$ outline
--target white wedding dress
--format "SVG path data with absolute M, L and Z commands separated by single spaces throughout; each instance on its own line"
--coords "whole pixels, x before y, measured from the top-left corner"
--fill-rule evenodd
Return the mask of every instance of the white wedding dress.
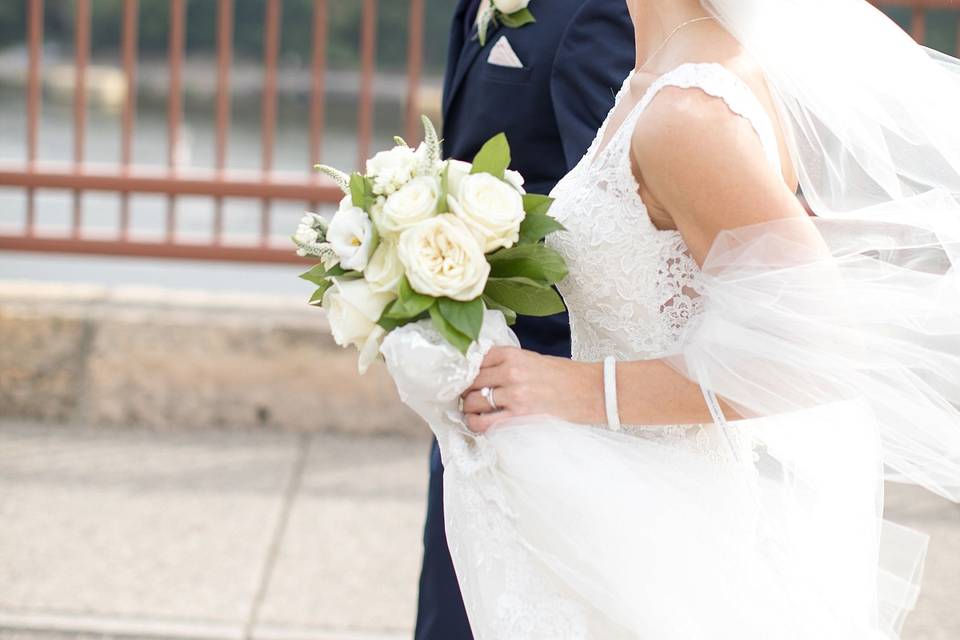
M 885 353 L 867 330 L 850 339 L 846 304 L 865 305 L 879 336 L 889 336 L 893 327 L 918 325 L 909 312 L 887 312 L 867 277 L 854 283 L 863 298 L 850 302 L 848 288 L 830 295 L 820 267 L 781 265 L 784 246 L 796 237 L 790 228 L 720 239 L 702 271 L 688 253 L 679 232 L 658 230 L 648 217 L 631 170 L 629 139 L 637 118 L 662 88 L 669 86 L 708 93 L 753 126 L 774 168 L 780 169 L 774 129 L 758 99 L 736 75 L 717 64 L 685 64 L 656 80 L 602 149 L 606 122 L 581 162 L 555 187 L 552 212 L 568 229 L 548 241 L 566 260 L 571 273 L 559 286 L 569 310 L 575 360 L 598 361 L 611 354 L 622 361 L 666 358 L 702 384 L 716 421 L 710 425 L 634 426 L 615 433 L 602 426 L 575 425 L 547 416 L 511 419 L 479 437 L 464 429 L 455 400 L 476 374 L 484 352 L 493 344 L 517 344 L 498 312 L 488 312 L 480 341 L 462 358 L 422 321 L 389 334 L 381 349 L 403 399 L 425 417 L 437 436 L 445 465 L 444 490 L 447 537 L 474 635 L 479 640 L 834 640 L 896 639 L 902 619 L 916 601 L 926 537 L 881 520 L 884 465 L 909 446 L 906 436 L 892 446 L 882 410 L 857 394 L 892 396 L 857 366 L 861 354 Z M 857 279 L 864 258 L 837 238 L 835 256 L 847 282 Z M 956 321 L 960 286 L 944 293 L 943 315 L 922 308 L 925 326 Z M 714 390 L 753 418 L 727 424 L 714 399 Z M 927 285 L 925 272 L 897 286 L 917 292 Z M 944 358 L 938 372 L 960 370 L 960 362 Z M 943 419 L 944 429 L 956 429 L 953 414 Z M 913 353 L 897 346 L 897 358 L 909 360 Z M 764 261 L 779 265 L 767 271 L 757 268 Z

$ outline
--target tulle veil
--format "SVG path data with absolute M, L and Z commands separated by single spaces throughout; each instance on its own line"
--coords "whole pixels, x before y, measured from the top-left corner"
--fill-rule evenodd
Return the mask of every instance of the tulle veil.
M 948 499 L 960 502 L 960 149 L 960 61 L 918 45 L 892 21 L 866 0 L 702 0 L 702 4 L 744 47 L 763 70 L 778 107 L 803 194 L 816 217 L 808 221 L 782 220 L 724 232 L 717 238 L 704 264 L 699 287 L 706 300 L 706 312 L 690 329 L 671 364 L 701 385 L 719 428 L 732 432 L 715 398 L 722 397 L 746 417 L 776 416 L 813 407 L 858 403 L 869 415 L 867 428 L 854 437 L 858 421 L 827 421 L 833 428 L 767 432 L 772 439 L 786 438 L 791 445 L 765 443 L 781 452 L 776 473 L 798 487 L 808 482 L 824 491 L 856 481 L 855 460 L 876 436 L 885 480 L 918 484 Z M 926 543 L 924 535 L 884 521 L 877 539 L 877 599 L 882 626 L 895 636 L 916 597 Z M 817 456 L 791 459 L 791 451 L 845 451 L 852 461 L 846 470 L 841 459 L 828 474 Z

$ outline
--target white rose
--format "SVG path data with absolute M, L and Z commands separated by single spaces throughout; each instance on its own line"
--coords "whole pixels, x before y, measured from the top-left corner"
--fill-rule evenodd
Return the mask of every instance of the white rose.
M 523 187 L 524 182 L 524 178 L 519 172 L 507 169 L 504 174 L 504 180 L 516 189 L 519 193 L 524 194 L 526 193 Z
M 333 218 L 327 231 L 327 240 L 339 258 L 341 266 L 345 269 L 350 270 L 362 271 L 366 266 L 375 244 L 374 227 L 368 215 L 361 209 L 352 205 L 349 195 L 341 201 L 340 206 Z
M 447 165 L 446 171 L 447 173 L 447 189 L 448 193 L 453 194 L 457 193 L 464 178 L 470 175 L 472 167 L 471 163 L 458 160 L 451 159 L 446 161 Z
M 379 152 L 366 162 L 366 173 L 373 181 L 373 190 L 376 195 L 390 195 L 413 177 L 423 161 L 423 154 L 418 155 L 413 149 L 403 146 L 398 146 L 389 150 Z
M 522 197 L 513 186 L 487 173 L 477 173 L 461 179 L 458 191 L 448 194 L 448 204 L 451 211 L 464 221 L 482 244 L 484 253 L 488 253 L 502 247 L 510 247 L 519 240 L 519 227 L 525 216 Z
M 376 325 L 371 333 L 367 338 L 360 350 L 358 361 L 358 370 L 362 376 L 368 369 L 371 364 L 378 358 L 380 347 L 387 332 L 383 327 Z
M 530 0 L 493 0 L 493 3 L 497 10 L 504 14 L 512 14 L 525 8 L 529 5 Z
M 366 281 L 362 279 L 333 278 L 333 284 L 325 293 L 322 301 L 335 343 L 344 347 L 351 345 L 363 350 L 371 336 L 376 334 L 377 323 L 384 309 L 396 297 L 391 294 L 374 292 Z
M 442 214 L 422 222 L 401 234 L 398 249 L 398 255 L 406 270 L 406 275 L 412 288 L 419 293 L 435 297 L 446 297 L 461 301 L 473 300 L 482 293 L 489 275 L 490 267 L 476 238 L 461 220 L 450 214 Z
M 376 220 L 379 231 L 386 235 L 397 234 L 436 214 L 440 195 L 440 184 L 436 178 L 424 176 L 412 179 L 388 197 L 382 207 L 376 214 Z
M 369 261 L 364 273 L 364 277 L 370 284 L 373 291 L 381 293 L 396 292 L 400 281 L 404 273 L 403 265 L 399 259 L 397 251 L 396 241 L 384 240 L 379 245 Z

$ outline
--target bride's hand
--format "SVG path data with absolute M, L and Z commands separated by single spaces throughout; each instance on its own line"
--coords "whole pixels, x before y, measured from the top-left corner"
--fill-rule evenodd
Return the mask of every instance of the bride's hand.
M 468 427 L 474 432 L 483 433 L 496 423 L 510 417 L 533 415 L 550 415 L 576 423 L 595 424 L 604 422 L 602 367 L 598 364 L 573 361 L 569 359 L 541 355 L 534 352 L 511 347 L 496 347 L 488 351 L 475 382 L 463 395 L 463 409 Z M 497 407 L 496 411 L 483 393 L 484 388 L 493 389 L 492 397 Z

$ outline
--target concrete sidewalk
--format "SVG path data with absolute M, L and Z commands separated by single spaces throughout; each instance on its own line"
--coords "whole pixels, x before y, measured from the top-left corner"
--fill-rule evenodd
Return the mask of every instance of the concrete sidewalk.
M 96 637 L 228 638 L 373 640 L 410 637 L 414 618 L 428 462 L 427 440 L 245 432 L 155 432 L 57 427 L 4 423 L 0 433 L 0 638 L 35 638 L 40 631 Z
M 116 638 L 311 640 L 389 640 L 412 637 L 427 470 L 427 439 L 240 431 L 163 432 L 77 428 L 8 422 L 0 426 L 0 637 L 6 640 L 68 640 Z M 925 591 L 904 640 L 957 640 L 960 628 L 960 508 L 915 490 L 892 486 L 890 517 L 933 534 Z

